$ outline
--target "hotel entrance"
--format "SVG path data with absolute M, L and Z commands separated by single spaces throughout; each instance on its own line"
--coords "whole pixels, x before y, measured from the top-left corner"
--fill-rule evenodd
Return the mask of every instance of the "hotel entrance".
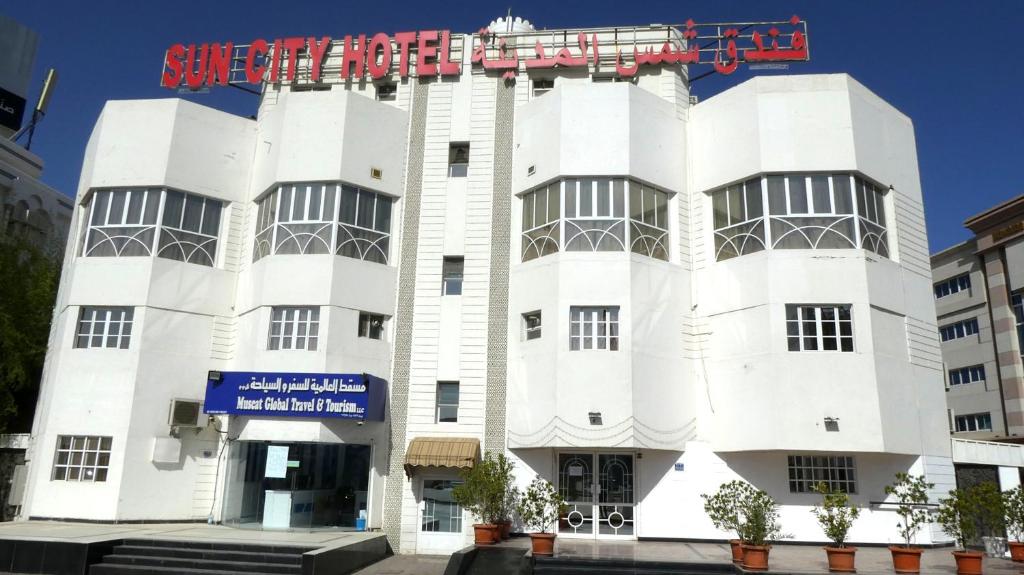
M 371 465 L 371 447 L 366 445 L 312 443 L 287 443 L 237 441 L 230 446 L 223 524 L 262 529 L 311 529 L 320 528 L 355 529 L 366 524 L 368 510 L 368 490 Z
M 635 539 L 635 524 L 634 453 L 609 453 L 575 452 L 558 454 L 557 478 L 559 491 L 566 503 L 566 508 L 559 520 L 558 533 L 568 537 L 614 539 Z

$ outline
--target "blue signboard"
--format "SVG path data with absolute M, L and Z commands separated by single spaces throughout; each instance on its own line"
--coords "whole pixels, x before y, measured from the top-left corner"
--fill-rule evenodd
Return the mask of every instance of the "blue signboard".
M 387 390 L 386 380 L 366 374 L 270 373 L 262 372 L 210 372 L 203 411 L 209 414 L 224 414 L 258 416 L 340 418 L 374 421 L 383 421 Z

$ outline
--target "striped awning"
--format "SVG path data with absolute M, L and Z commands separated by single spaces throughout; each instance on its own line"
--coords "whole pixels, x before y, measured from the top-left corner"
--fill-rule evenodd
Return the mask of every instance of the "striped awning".
M 418 437 L 413 439 L 408 448 L 404 466 L 407 476 L 411 477 L 415 468 L 420 467 L 443 467 L 461 469 L 471 468 L 480 457 L 480 449 L 479 440 L 475 438 L 437 437 Z

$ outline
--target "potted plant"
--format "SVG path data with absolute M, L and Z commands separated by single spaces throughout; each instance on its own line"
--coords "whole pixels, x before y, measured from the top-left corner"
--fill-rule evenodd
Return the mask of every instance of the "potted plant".
M 827 483 L 821 482 L 814 487 L 815 491 L 822 495 L 822 504 L 812 510 L 827 537 L 833 542 L 833 546 L 825 546 L 830 571 L 837 572 L 855 572 L 855 559 L 856 547 L 847 547 L 846 542 L 849 529 L 860 514 L 860 509 L 850 505 L 849 496 L 845 493 L 831 491 Z
M 928 503 L 928 490 L 934 487 L 934 484 L 928 483 L 923 476 L 915 476 L 902 472 L 898 472 L 894 483 L 885 487 L 885 494 L 894 497 L 899 519 L 897 525 L 904 542 L 903 546 L 890 545 L 889 549 L 892 555 L 894 570 L 898 573 L 920 573 L 921 548 L 911 546 L 918 531 L 930 521 L 931 512 L 922 506 Z
M 530 535 L 533 555 L 553 555 L 556 533 L 548 533 L 548 529 L 558 520 L 565 507 L 564 500 L 551 483 L 537 476 L 528 487 L 518 502 L 517 507 L 518 513 Z
M 733 532 L 737 534 L 737 538 L 729 541 L 731 549 L 733 563 L 743 563 L 743 552 L 739 536 L 740 528 L 739 510 L 740 502 L 753 496 L 755 490 L 750 484 L 743 481 L 735 480 L 721 485 L 713 495 L 704 494 L 700 495 L 704 501 L 704 509 L 715 527 L 722 531 Z
M 494 456 L 490 452 L 475 465 L 462 473 L 463 483 L 456 486 L 453 492 L 453 500 L 464 509 L 481 520 L 474 525 L 475 544 L 480 545 L 488 545 L 498 542 L 500 538 L 498 527 L 494 522 L 499 514 L 504 492 L 502 482 L 497 468 L 498 464 Z
M 1002 558 L 1007 550 L 1007 541 L 1005 536 L 1005 509 L 1003 495 L 997 483 L 988 481 L 976 485 L 971 488 L 976 506 L 976 518 L 975 525 L 984 544 L 985 552 L 989 557 Z
M 1007 532 L 1012 541 L 1008 542 L 1011 558 L 1015 562 L 1024 562 L 1024 543 L 1022 539 L 1024 535 L 1024 486 L 1019 486 L 1011 490 L 1003 493 L 1003 499 L 1005 515 L 1005 524 Z
M 998 488 L 993 489 L 996 497 L 992 497 L 991 489 L 987 488 L 983 484 L 963 489 L 954 489 L 949 492 L 949 497 L 939 499 L 939 512 L 938 519 L 943 531 L 955 540 L 960 549 L 952 552 L 956 562 L 956 572 L 960 575 L 981 575 L 981 562 L 985 555 L 978 551 L 972 551 L 967 548 L 968 543 L 977 536 L 979 523 L 985 524 L 991 516 L 1001 512 L 1002 501 L 998 493 Z
M 753 571 L 763 571 L 768 569 L 768 560 L 770 549 L 770 543 L 780 537 L 779 513 L 777 504 L 766 492 L 754 489 L 752 494 L 740 501 L 739 509 L 739 534 L 742 542 L 743 560 L 741 565 L 745 569 Z
M 509 539 L 512 525 L 512 515 L 515 511 L 520 494 L 518 489 L 514 484 L 514 463 L 502 453 L 498 453 L 495 460 L 495 471 L 501 484 L 501 499 L 496 520 L 501 541 Z

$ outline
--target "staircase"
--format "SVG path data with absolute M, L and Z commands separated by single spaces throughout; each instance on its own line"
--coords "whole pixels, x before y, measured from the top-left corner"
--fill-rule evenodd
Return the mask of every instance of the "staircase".
M 190 541 L 135 539 L 126 539 L 103 558 L 101 563 L 90 566 L 89 575 L 239 575 L 302 574 L 302 554 L 315 548 L 289 546 Z

